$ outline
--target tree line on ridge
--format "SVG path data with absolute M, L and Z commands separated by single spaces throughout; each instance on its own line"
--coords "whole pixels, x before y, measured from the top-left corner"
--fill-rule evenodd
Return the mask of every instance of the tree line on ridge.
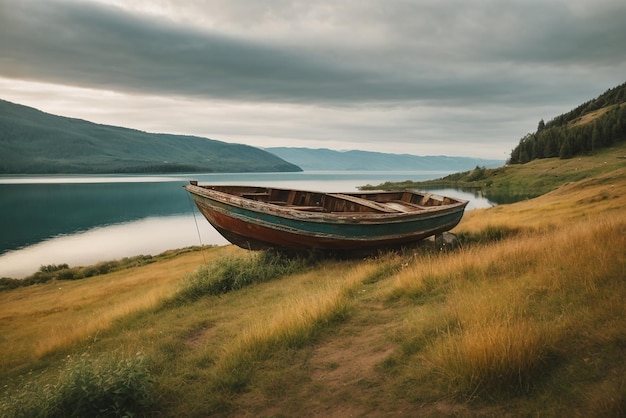
M 557 117 L 546 123 L 542 119 L 539 123 L 536 132 L 525 135 L 511 153 L 508 164 L 522 164 L 537 159 L 558 157 L 564 159 L 592 153 L 602 148 L 609 147 L 615 143 L 626 140 L 626 83 L 608 90 L 597 98 L 584 103 L 573 110 Z

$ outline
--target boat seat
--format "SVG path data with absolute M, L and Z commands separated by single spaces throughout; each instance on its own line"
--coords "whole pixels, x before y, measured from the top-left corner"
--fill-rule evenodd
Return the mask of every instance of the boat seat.
M 388 201 L 390 202 L 385 202 L 384 205 L 389 208 L 394 209 L 397 211 L 406 213 L 415 211 L 415 208 L 411 208 L 407 206 L 400 202 L 395 201 Z
M 364 206 L 377 210 L 381 212 L 390 213 L 397 213 L 402 211 L 392 208 L 380 203 L 357 197 L 343 194 L 335 193 L 331 193 L 328 195 L 336 198 L 346 200 Z
M 400 200 L 395 200 L 385 203 L 389 206 L 392 206 L 397 208 L 402 211 L 407 212 L 411 212 L 415 210 L 408 209 L 406 208 L 421 209 L 423 210 L 429 208 L 426 206 L 417 204 Z M 404 208 L 401 207 L 403 206 Z

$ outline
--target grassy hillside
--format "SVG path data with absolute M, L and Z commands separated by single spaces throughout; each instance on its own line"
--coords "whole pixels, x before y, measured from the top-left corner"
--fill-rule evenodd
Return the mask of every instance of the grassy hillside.
M 524 163 L 537 159 L 557 157 L 565 159 L 587 154 L 611 146 L 616 142 L 623 141 L 626 134 L 626 83 L 606 91 L 596 98 L 586 102 L 569 112 L 563 114 L 545 123 L 541 119 L 535 132 L 527 134 L 512 151 L 509 161 L 512 164 Z
M 626 142 L 622 142 L 599 151 L 594 156 L 584 156 L 563 160 L 556 158 L 548 158 L 535 160 L 525 164 L 508 165 L 491 169 L 477 166 L 474 170 L 452 174 L 442 178 L 419 182 L 408 181 L 398 183 L 392 182 L 375 185 L 366 185 L 361 189 L 385 189 L 389 190 L 409 188 L 421 189 L 430 188 L 452 187 L 471 190 L 480 190 L 486 196 L 496 202 L 501 203 L 540 196 L 557 188 L 564 183 L 577 181 L 621 168 L 626 166 Z
M 85 399 L 112 415 L 114 411 L 134 411 L 140 416 L 335 416 L 524 416 L 617 417 L 626 414 L 626 251 L 626 166 L 617 164 L 607 168 L 599 155 L 578 160 L 588 174 L 576 180 L 561 178 L 562 184 L 540 198 L 468 212 L 455 231 L 462 245 L 444 252 L 434 245 L 424 245 L 414 250 L 362 260 L 288 260 L 227 246 L 183 253 L 153 263 L 82 280 L 58 281 L 0 292 L 0 394 L 0 415 L 60 416 L 85 405 L 82 415 L 90 415 Z M 563 172 L 571 161 L 553 160 L 552 169 Z M 533 180 L 518 176 L 521 183 Z
M 95 124 L 87 121 L 51 115 L 32 108 L 0 100 L 0 174 L 97 173 L 156 173 L 179 172 L 264 172 L 301 171 L 300 168 L 258 148 L 197 137 L 165 134 L 154 134 L 126 128 Z

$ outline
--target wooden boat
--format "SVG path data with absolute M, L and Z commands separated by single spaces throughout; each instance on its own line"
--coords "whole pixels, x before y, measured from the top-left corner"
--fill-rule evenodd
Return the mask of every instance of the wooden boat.
M 270 248 L 288 251 L 325 251 L 356 254 L 409 245 L 419 240 L 448 231 L 458 224 L 462 217 L 467 201 L 433 194 L 412 191 L 331 193 L 253 186 L 219 185 L 200 185 L 192 180 L 185 188 L 192 196 L 198 208 L 212 226 L 230 242 L 243 248 L 257 250 Z

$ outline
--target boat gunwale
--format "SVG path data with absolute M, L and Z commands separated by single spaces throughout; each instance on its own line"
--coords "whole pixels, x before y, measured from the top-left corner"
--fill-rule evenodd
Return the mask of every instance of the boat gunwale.
M 421 207 L 411 211 L 375 212 L 345 212 L 341 211 L 331 212 L 319 212 L 303 210 L 301 206 L 282 206 L 274 203 L 260 201 L 214 189 L 211 187 L 232 187 L 236 188 L 255 187 L 265 188 L 260 186 L 230 185 L 199 185 L 191 183 L 183 187 L 190 193 L 204 198 L 214 200 L 226 205 L 256 212 L 261 212 L 288 218 L 311 221 L 332 221 L 371 222 L 382 221 L 389 222 L 396 220 L 400 222 L 415 218 L 429 218 L 431 214 L 438 216 L 446 213 L 463 211 L 469 202 L 462 199 L 447 197 L 455 202 L 429 207 Z M 342 195 L 350 197 L 349 202 L 360 204 L 359 200 L 364 202 L 363 206 L 371 207 L 371 203 L 378 204 L 380 203 L 355 196 L 352 194 L 365 194 L 390 193 L 394 192 L 371 192 L 343 193 L 323 192 L 295 189 L 278 189 L 282 190 L 295 190 L 308 193 L 313 193 L 332 196 L 336 198 L 343 199 Z M 432 197 L 444 199 L 446 196 L 428 193 Z M 403 191 L 418 194 L 419 192 L 411 190 Z

